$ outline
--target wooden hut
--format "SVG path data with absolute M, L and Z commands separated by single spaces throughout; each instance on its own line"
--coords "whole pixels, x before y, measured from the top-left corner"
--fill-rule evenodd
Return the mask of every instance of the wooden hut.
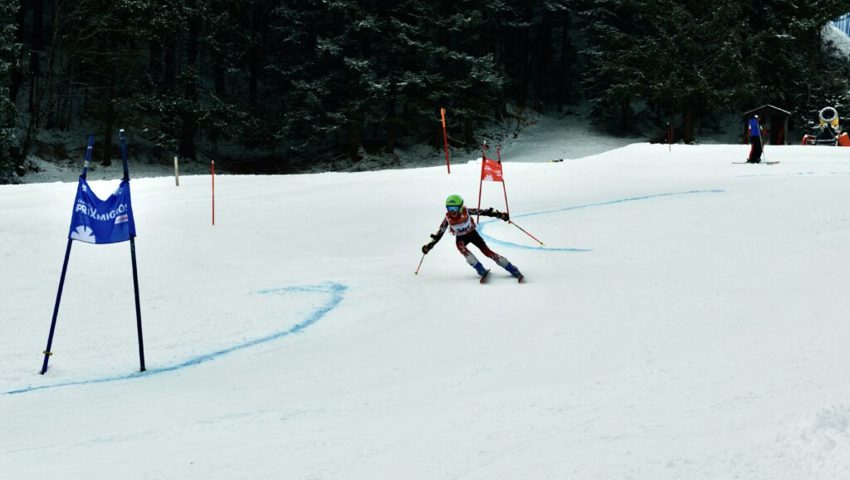
M 748 142 L 749 136 L 747 130 L 747 121 L 755 115 L 758 115 L 762 127 L 766 129 L 766 136 L 763 140 L 772 145 L 787 145 L 788 121 L 791 114 L 790 112 L 769 104 L 767 104 L 744 113 L 744 137 Z

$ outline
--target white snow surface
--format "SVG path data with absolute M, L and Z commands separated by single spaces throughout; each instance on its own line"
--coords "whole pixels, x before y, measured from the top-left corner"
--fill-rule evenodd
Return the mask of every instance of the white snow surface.
M 170 479 L 443 479 L 836 480 L 850 473 L 850 297 L 846 294 L 850 249 L 850 149 L 834 147 L 766 146 L 767 165 L 744 165 L 745 145 L 665 145 L 636 143 L 575 159 L 567 155 L 558 130 L 513 143 L 502 154 L 512 224 L 483 218 L 479 229 L 492 249 L 512 260 L 527 276 L 522 285 L 473 248 L 493 274 L 482 286 L 447 235 L 425 259 L 419 250 L 442 220 L 444 197 L 455 192 L 478 204 L 480 162 L 459 160 L 448 175 L 439 155 L 431 168 L 276 176 L 216 176 L 214 226 L 210 175 L 183 176 L 179 187 L 166 175 L 132 179 L 141 310 L 147 371 L 140 375 L 129 243 L 101 246 L 73 242 L 47 374 L 39 375 L 61 272 L 78 171 L 59 182 L 0 186 L 2 253 L 0 363 L 0 478 Z M 501 183 L 484 183 L 482 205 L 506 209 Z M 102 198 L 117 187 L 116 179 L 90 181 Z

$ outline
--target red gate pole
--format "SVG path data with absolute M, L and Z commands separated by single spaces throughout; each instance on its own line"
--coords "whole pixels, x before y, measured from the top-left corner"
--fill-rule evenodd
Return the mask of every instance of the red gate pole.
M 510 217 L 508 201 L 507 197 L 506 188 L 503 171 L 502 169 L 502 178 L 501 182 L 503 185 L 503 189 L 506 208 L 506 211 Z M 500 155 L 501 147 L 499 144 L 497 147 L 497 159 L 500 166 L 501 168 L 501 160 Z
M 486 153 L 487 145 L 485 140 L 482 146 L 482 156 L 481 171 L 479 177 L 479 193 L 477 209 L 480 210 L 483 187 L 483 183 L 484 171 L 486 159 Z M 476 218 L 476 222 L 478 222 L 480 218 L 480 213 Z
M 446 123 L 445 114 L 446 111 L 444 107 L 440 109 L 441 115 L 442 126 L 444 141 L 444 145 L 446 160 L 447 171 L 450 175 L 450 168 L 449 149 L 447 141 Z
M 511 220 L 510 217 L 509 208 L 504 177 L 503 173 L 501 182 L 503 185 L 503 189 L 506 208 L 507 213 L 509 218 L 508 223 L 513 225 L 521 231 L 539 243 L 540 245 L 544 245 L 544 243 L 531 234 Z M 500 165 L 501 165 L 501 161 L 500 154 L 501 146 L 497 146 L 497 158 Z

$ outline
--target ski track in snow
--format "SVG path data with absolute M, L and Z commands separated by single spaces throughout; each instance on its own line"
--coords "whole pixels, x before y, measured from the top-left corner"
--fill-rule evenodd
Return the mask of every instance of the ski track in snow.
M 677 192 L 664 193 L 632 197 L 568 207 L 557 209 L 538 212 L 534 212 L 517 215 L 511 218 L 523 218 L 535 216 L 547 215 L 581 209 L 599 207 L 666 197 L 680 196 L 684 195 L 724 193 L 723 189 L 710 189 L 708 190 L 696 190 Z M 492 243 L 508 247 L 531 250 L 558 252 L 592 252 L 591 248 L 576 248 L 558 247 L 532 246 L 509 242 L 486 235 L 484 231 L 487 225 L 495 223 L 497 220 L 490 220 L 480 223 L 479 232 L 484 238 Z
M 271 334 L 250 340 L 222 349 L 193 357 L 179 363 L 128 374 L 70 381 L 44 385 L 22 387 L 3 392 L 4 396 L 68 386 L 96 384 L 141 378 L 174 371 L 208 362 L 230 353 L 273 341 L 302 331 L 317 322 L 340 304 L 348 287 L 339 283 L 327 282 L 320 285 L 298 286 L 276 288 L 259 290 L 255 293 L 266 295 L 279 295 L 305 293 L 320 293 L 329 295 L 329 299 L 309 314 L 305 319 L 291 327 Z

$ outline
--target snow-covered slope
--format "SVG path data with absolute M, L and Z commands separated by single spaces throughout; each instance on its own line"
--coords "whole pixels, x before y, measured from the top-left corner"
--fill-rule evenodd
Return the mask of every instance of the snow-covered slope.
M 139 376 L 129 245 L 95 246 L 74 243 L 48 373 L 38 375 L 54 303 L 76 180 L 0 187 L 2 334 L 0 338 L 0 470 L 2 478 L 171 479 L 646 479 L 837 480 L 850 471 L 850 348 L 846 286 L 850 262 L 850 148 L 767 146 L 766 157 L 778 165 L 745 165 L 746 146 L 630 145 L 580 159 L 546 162 L 566 155 L 539 142 L 511 146 L 503 156 L 510 212 L 517 224 L 543 241 L 542 247 L 509 223 L 482 222 L 482 231 L 492 248 L 520 266 L 529 281 L 519 285 L 481 255 L 494 272 L 489 284 L 481 286 L 447 237 L 421 263 L 420 247 L 441 221 L 444 197 L 454 192 L 477 204 L 479 163 L 457 162 L 448 176 L 444 166 L 364 173 L 276 176 L 221 176 L 216 179 L 215 226 L 211 225 L 209 176 L 145 178 L 133 180 L 142 312 L 148 373 Z M 505 209 L 501 184 L 486 183 L 483 204 Z M 92 181 L 99 194 L 106 195 L 118 182 Z

